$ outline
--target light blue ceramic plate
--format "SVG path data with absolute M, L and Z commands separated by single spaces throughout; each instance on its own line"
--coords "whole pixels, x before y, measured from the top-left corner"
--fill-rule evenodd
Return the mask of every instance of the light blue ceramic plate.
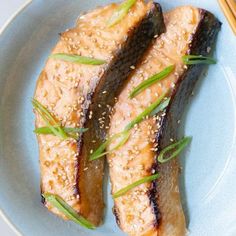
M 105 0 L 88 1 L 78 0 L 57 0 L 51 1 L 35 0 L 20 12 L 0 36 L 0 190 L 0 207 L 5 215 L 21 234 L 27 236 L 89 236 L 119 236 L 123 235 L 116 225 L 111 211 L 112 205 L 111 197 L 108 197 L 107 212 L 104 226 L 93 232 L 84 230 L 79 226 L 72 223 L 65 222 L 48 212 L 40 202 L 38 154 L 36 140 L 32 132 L 34 123 L 34 119 L 30 101 L 33 95 L 36 80 L 52 48 L 58 40 L 58 33 L 73 25 L 78 15 L 84 11 L 109 2 Z M 191 236 L 236 236 L 236 132 L 236 39 L 233 35 L 215 0 L 208 1 L 202 0 L 185 0 L 168 1 L 160 0 L 164 10 L 180 5 L 191 4 L 210 10 L 223 22 L 223 27 L 218 39 L 217 48 L 215 56 L 218 60 L 218 64 L 210 67 L 208 74 L 199 87 L 189 109 L 184 127 L 185 133 L 194 137 L 191 146 L 182 159 L 184 169 L 181 180 L 185 212 L 189 223 L 188 228 Z

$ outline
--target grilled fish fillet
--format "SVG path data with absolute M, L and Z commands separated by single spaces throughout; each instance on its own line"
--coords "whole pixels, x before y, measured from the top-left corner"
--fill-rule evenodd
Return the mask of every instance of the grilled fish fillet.
M 151 2 L 147 4 L 139 0 L 120 23 L 112 27 L 107 26 L 108 20 L 117 8 L 118 4 L 113 4 L 99 8 L 80 17 L 75 27 L 61 34 L 61 38 L 53 50 L 52 54 L 60 53 L 73 54 L 106 60 L 106 64 L 97 66 L 74 63 L 50 58 L 47 62 L 38 80 L 34 97 L 51 112 L 57 120 L 61 122 L 62 126 L 71 127 L 89 128 L 88 132 L 80 136 L 78 140 L 70 139 L 62 140 L 58 137 L 51 135 L 38 135 L 38 140 L 40 156 L 41 180 L 41 187 L 42 193 L 49 193 L 58 195 L 78 212 L 94 224 L 98 225 L 102 222 L 104 204 L 103 200 L 102 185 L 104 161 L 100 160 L 89 162 L 88 158 L 91 149 L 103 141 L 109 120 L 109 112 L 114 102 L 114 98 L 118 92 L 120 87 L 127 78 L 132 69 L 130 67 L 136 64 L 138 60 L 152 40 L 155 34 L 159 35 L 164 29 L 163 18 L 160 6 Z M 47 208 L 54 213 L 64 218 L 65 216 L 43 199 Z M 36 111 L 36 128 L 42 127 L 46 124 Z M 102 114 L 104 118 L 100 123 Z
M 172 140 L 176 140 L 177 136 L 176 131 L 180 119 L 195 84 L 206 67 L 201 65 L 188 66 L 184 65 L 181 59 L 185 54 L 201 55 L 208 55 L 211 51 L 221 24 L 212 14 L 204 10 L 189 6 L 185 6 L 174 9 L 164 15 L 166 27 L 166 32 L 159 37 L 150 48 L 135 71 L 130 77 L 128 82 L 120 95 L 114 108 L 114 112 L 111 119 L 109 134 L 111 136 L 123 131 L 125 126 L 134 119 L 152 103 L 156 101 L 163 93 L 170 91 L 170 102 L 168 107 L 161 113 L 154 117 L 145 119 L 142 123 L 132 129 L 130 138 L 124 145 L 107 156 L 108 161 L 113 194 L 132 183 L 145 177 L 156 173 L 160 173 L 160 178 L 150 183 L 146 183 L 132 189 L 123 196 L 115 199 L 114 212 L 118 224 L 122 230 L 131 236 L 183 236 L 186 232 L 186 228 L 185 217 L 182 209 L 178 184 L 179 170 L 178 160 L 174 159 L 164 164 L 160 164 L 156 161 L 159 151 L 170 144 Z M 143 81 L 155 74 L 162 71 L 166 66 L 175 65 L 175 71 L 166 78 L 153 85 L 142 92 L 132 99 L 129 98 L 130 92 Z M 118 141 L 116 140 L 109 145 L 108 152 L 116 145 Z

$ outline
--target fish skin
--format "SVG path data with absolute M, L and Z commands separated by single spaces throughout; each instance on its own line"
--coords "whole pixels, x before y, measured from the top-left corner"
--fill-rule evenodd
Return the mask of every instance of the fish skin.
M 143 0 L 139 0 L 124 19 L 112 28 L 107 28 L 106 23 L 119 4 L 112 4 L 87 13 L 79 18 L 75 27 L 60 34 L 60 39 L 52 53 L 66 53 L 87 56 L 91 54 L 95 58 L 107 60 L 107 64 L 96 66 L 78 64 L 50 58 L 47 62 L 44 69 L 38 79 L 34 98 L 47 107 L 57 120 L 67 127 L 76 126 L 89 128 L 88 132 L 80 135 L 77 141 L 70 139 L 64 140 L 52 135 L 37 135 L 39 145 L 41 177 L 41 192 L 59 195 L 63 199 L 80 214 L 97 226 L 102 223 L 104 211 L 103 193 L 102 188 L 103 181 L 104 163 L 102 159 L 89 163 L 90 150 L 95 147 L 94 139 L 97 145 L 103 141 L 105 136 L 104 130 L 99 127 L 98 120 L 102 112 L 107 111 L 106 124 L 110 122 L 106 104 L 112 106 L 114 102 L 114 98 L 119 92 L 120 88 L 132 71 L 131 66 L 136 64 L 155 34 L 161 34 L 164 30 L 163 18 L 160 6 L 151 2 L 146 4 Z M 49 210 L 66 220 L 66 217 L 42 197 L 42 201 Z M 45 126 L 44 120 L 36 113 L 36 128 Z M 101 109 L 97 109 L 97 105 L 101 103 Z M 93 113 L 91 118 L 89 112 Z M 107 94 L 102 93 L 107 90 Z
M 208 67 L 207 65 L 187 65 L 184 72 L 178 81 L 171 95 L 171 99 L 169 105 L 164 112 L 166 115 L 161 119 L 159 125 L 161 128 L 156 136 L 156 141 L 159 145 L 159 150 L 161 150 L 165 147 L 171 144 L 170 139 L 177 140 L 178 134 L 179 121 L 183 118 L 183 115 L 188 104 L 191 99 L 194 89 L 197 83 L 204 75 Z M 217 36 L 221 28 L 221 22 L 211 13 L 203 9 L 199 9 L 200 15 L 200 21 L 196 30 L 192 37 L 188 52 L 189 55 L 197 55 L 210 56 L 217 40 Z M 154 182 L 150 191 L 150 200 L 156 210 L 155 214 L 156 216 L 156 224 L 160 231 L 158 235 L 166 235 L 161 216 L 163 214 L 159 208 L 158 204 L 158 200 L 160 197 L 160 192 L 164 191 L 157 186 L 161 185 L 162 181 L 170 181 L 172 174 L 178 178 L 180 168 L 178 158 L 164 164 L 161 164 L 157 162 L 153 169 L 153 171 L 160 173 L 161 178 Z M 161 152 L 157 151 L 157 156 Z M 177 235 L 184 235 L 185 232 L 183 233 Z M 176 171 L 172 171 L 174 168 Z
M 152 46 L 142 60 L 153 66 L 157 66 L 164 70 L 164 65 L 167 66 L 177 59 L 177 65 L 174 73 L 161 82 L 162 87 L 170 86 L 173 81 L 175 85 L 170 94 L 171 100 L 169 105 L 166 110 L 159 114 L 157 122 L 150 119 L 143 121 L 139 126 L 140 131 L 132 131 L 130 140 L 122 147 L 107 156 L 110 170 L 110 175 L 113 193 L 133 182 L 139 178 L 156 173 L 160 173 L 160 177 L 155 181 L 143 185 L 129 191 L 125 196 L 115 199 L 115 204 L 113 210 L 117 223 L 124 232 L 131 236 L 183 236 L 186 232 L 186 226 L 184 213 L 182 208 L 178 184 L 180 166 L 176 158 L 164 164 L 160 164 L 156 161 L 159 151 L 171 143 L 170 139 L 177 139 L 178 122 L 182 116 L 195 85 L 206 69 L 206 65 L 184 66 L 181 61 L 181 55 L 191 54 L 208 56 L 216 40 L 221 24 L 212 14 L 204 10 L 189 7 L 180 7 L 164 15 L 167 30 Z M 146 79 L 154 73 L 153 69 L 146 68 L 141 62 L 134 73 L 129 79 L 133 81 L 128 83 L 118 99 L 111 122 L 110 135 L 120 132 L 132 119 L 139 114 L 136 110 L 140 109 L 144 109 L 145 99 L 149 102 L 154 102 L 149 97 L 157 91 L 159 95 L 163 91 L 156 85 L 138 95 L 133 102 L 129 100 L 128 95 L 130 91 L 142 81 L 142 78 L 138 78 L 138 72 L 145 71 L 144 75 Z M 180 30 L 176 33 L 175 24 L 182 24 L 174 18 L 171 19 L 171 14 L 182 15 L 180 16 L 194 23 L 187 23 L 195 25 L 191 32 L 190 36 L 185 41 L 186 46 L 179 43 L 179 47 L 185 51 L 183 52 L 171 48 L 178 38 L 177 36 L 170 35 L 171 30 L 183 38 L 186 36 Z M 152 125 L 152 130 L 158 130 L 153 137 L 155 142 L 153 146 L 157 145 L 158 151 L 151 153 L 150 148 L 145 146 L 137 150 L 142 154 L 135 154 L 136 156 L 132 160 L 133 153 L 126 154 L 133 150 L 131 145 L 142 146 L 142 140 L 146 140 L 146 126 Z M 169 47 L 164 52 L 161 43 L 164 37 Z M 144 169 L 138 170 L 137 165 L 143 165 Z M 157 62 L 153 63 L 149 57 L 153 57 Z M 116 144 L 112 144 L 107 148 L 110 150 Z M 141 132 L 139 140 L 135 134 Z M 188 17 L 191 12 L 194 12 L 192 16 Z M 188 24 L 185 31 L 189 30 Z M 140 102 L 140 107 L 136 104 Z M 168 58 L 164 61 L 165 56 Z M 128 167 L 134 168 L 129 170 Z

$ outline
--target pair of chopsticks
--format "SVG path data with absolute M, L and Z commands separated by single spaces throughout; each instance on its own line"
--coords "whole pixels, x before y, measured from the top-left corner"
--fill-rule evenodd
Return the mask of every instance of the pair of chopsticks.
M 219 3 L 229 23 L 232 29 L 236 36 L 236 0 L 219 0 Z

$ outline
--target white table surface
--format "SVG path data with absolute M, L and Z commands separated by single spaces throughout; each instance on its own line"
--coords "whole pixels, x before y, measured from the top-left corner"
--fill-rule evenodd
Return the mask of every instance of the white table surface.
M 20 7 L 22 4 L 26 2 L 26 0 L 0 0 L 0 30 L 3 26 L 12 16 Z M 16 236 L 16 235 L 10 227 L 6 224 L 4 220 L 0 218 L 0 235 L 3 236 Z

